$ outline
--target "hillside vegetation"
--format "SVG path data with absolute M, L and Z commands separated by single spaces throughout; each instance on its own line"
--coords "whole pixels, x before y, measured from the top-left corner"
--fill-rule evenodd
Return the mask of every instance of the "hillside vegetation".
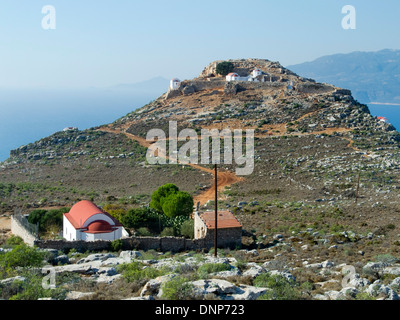
M 380 121 L 369 113 L 368 107 L 355 100 L 349 90 L 302 77 L 270 60 L 249 59 L 245 60 L 230 60 L 234 66 L 233 72 L 246 77 L 255 67 L 262 69 L 265 82 L 226 82 L 224 77 L 216 73 L 217 60 L 206 67 L 196 79 L 182 81 L 179 90 L 169 91 L 155 100 L 109 124 L 83 131 L 61 132 L 13 151 L 9 159 L 0 165 L 0 211 L 8 215 L 17 207 L 26 212 L 43 207 L 69 207 L 81 199 L 89 199 L 102 206 L 116 204 L 122 205 L 126 210 L 148 205 L 152 193 L 161 185 L 172 183 L 191 194 L 196 201 L 201 201 L 201 209 L 213 209 L 213 166 L 205 164 L 189 165 L 179 164 L 151 165 L 146 162 L 146 151 L 151 142 L 145 140 L 148 130 L 156 128 L 162 129 L 168 135 L 169 121 L 177 121 L 178 129 L 191 128 L 198 132 L 205 128 L 255 129 L 255 148 L 254 171 L 249 175 L 239 177 L 235 175 L 236 163 L 218 165 L 219 174 L 226 178 L 218 189 L 219 207 L 231 210 L 243 225 L 243 249 L 263 251 L 254 262 L 260 264 L 270 261 L 279 261 L 286 269 L 330 260 L 334 265 L 351 264 L 360 267 L 385 255 L 396 260 L 400 257 L 398 216 L 400 191 L 399 170 L 399 133 L 389 124 Z M 327 280 L 319 277 L 303 281 L 315 283 Z M 291 82 L 295 89 L 287 88 Z

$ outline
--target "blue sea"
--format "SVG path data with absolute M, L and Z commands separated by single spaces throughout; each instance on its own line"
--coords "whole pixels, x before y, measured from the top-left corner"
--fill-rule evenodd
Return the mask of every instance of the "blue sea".
M 9 156 L 11 150 L 48 136 L 67 127 L 77 127 L 81 130 L 111 122 L 144 105 L 159 96 L 162 93 L 139 93 L 128 88 L 108 89 L 62 90 L 4 90 L 0 89 L 0 161 L 6 160 Z M 400 106 L 394 105 L 368 105 L 372 115 L 385 117 L 394 125 L 396 129 L 400 129 Z
M 380 117 L 378 116 L 386 117 L 389 121 L 396 129 L 398 132 L 400 129 L 400 105 L 375 104 L 370 104 L 368 105 L 371 115 Z
M 161 94 L 141 94 L 137 92 L 119 88 L 113 89 L 57 90 L 44 90 L 39 89 L 31 90 L 4 90 L 0 89 L 0 162 L 8 158 L 11 150 L 48 136 L 67 127 L 77 127 L 81 130 L 104 124 L 107 124 L 146 104 Z

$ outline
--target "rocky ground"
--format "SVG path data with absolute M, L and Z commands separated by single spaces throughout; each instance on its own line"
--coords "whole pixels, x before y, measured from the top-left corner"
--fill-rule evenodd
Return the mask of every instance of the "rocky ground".
M 100 300 L 104 299 L 153 300 L 185 299 L 208 300 L 303 299 L 310 300 L 399 300 L 400 278 L 400 262 L 387 257 L 381 257 L 381 261 L 367 263 L 361 266 L 355 266 L 344 264 L 337 264 L 333 261 L 327 260 L 316 263 L 303 262 L 303 266 L 295 267 L 288 266 L 276 254 L 275 259 L 265 261 L 251 262 L 252 259 L 262 256 L 264 250 L 272 251 L 274 246 L 284 245 L 281 240 L 268 249 L 254 250 L 242 250 L 231 252 L 221 250 L 217 258 L 212 254 L 200 254 L 192 252 L 172 255 L 153 252 L 125 251 L 117 253 L 97 253 L 87 254 L 73 253 L 60 255 L 56 250 L 47 250 L 47 264 L 35 272 L 44 275 L 53 275 L 57 287 L 63 289 L 64 294 L 59 297 L 68 300 Z M 0 287 L 4 297 L 7 287 L 14 286 L 20 281 L 27 281 L 22 274 L 14 277 L 0 280 Z M 130 274 L 126 266 L 139 265 L 138 270 L 148 270 L 144 273 Z M 171 295 L 171 287 L 168 283 L 173 284 L 174 291 Z M 50 283 L 50 277 L 41 283 Z M 62 277 L 69 274 L 68 278 Z M 47 299 L 44 295 L 41 299 Z
M 77 255 L 68 254 L 64 266 L 51 266 L 58 273 L 63 268 L 80 277 L 65 285 L 68 292 L 85 292 L 85 299 L 164 298 L 159 290 L 164 282 L 189 283 L 190 297 L 226 299 L 259 298 L 268 294 L 271 284 L 266 277 L 256 278 L 261 274 L 278 273 L 288 280 L 292 289 L 290 297 L 305 299 L 397 299 L 397 278 L 400 243 L 398 222 L 400 189 L 400 135 L 393 126 L 372 116 L 366 106 L 354 100 L 349 91 L 298 76 L 273 61 L 251 60 L 233 60 L 237 73 L 246 75 L 255 67 L 260 67 L 273 83 L 266 86 L 255 84 L 227 84 L 215 72 L 216 62 L 207 66 L 198 78 L 183 82 L 180 92 L 166 94 L 106 126 L 81 131 L 61 132 L 12 151 L 9 159 L 0 164 L 0 212 L 9 215 L 17 208 L 28 214 L 32 208 L 70 206 L 80 199 L 93 200 L 97 205 L 118 204 L 128 208 L 147 204 L 153 191 L 165 183 L 173 183 L 194 196 L 201 194 L 212 185 L 212 174 L 184 165 L 147 165 L 145 157 L 147 148 L 140 143 L 150 129 L 159 128 L 168 133 L 169 120 L 178 121 L 178 129 L 191 128 L 199 133 L 203 128 L 255 129 L 254 172 L 219 192 L 219 207 L 231 210 L 243 225 L 242 249 L 227 252 L 214 261 L 211 255 L 195 259 L 199 253 L 163 254 L 155 252 L 150 260 L 145 253 L 135 259 L 151 270 L 169 264 L 174 269 L 150 279 L 145 277 L 128 282 L 119 266 L 129 253 L 99 255 L 97 260 L 78 263 Z M 230 267 L 224 274 L 197 277 L 201 263 L 222 263 Z M 351 266 L 351 289 L 343 288 L 342 282 L 346 275 L 344 266 Z M 236 163 L 218 166 L 220 171 L 235 172 Z M 214 208 L 212 199 L 201 209 Z M 286 89 L 291 80 L 294 84 L 295 90 Z M 141 294 L 146 286 L 154 289 Z

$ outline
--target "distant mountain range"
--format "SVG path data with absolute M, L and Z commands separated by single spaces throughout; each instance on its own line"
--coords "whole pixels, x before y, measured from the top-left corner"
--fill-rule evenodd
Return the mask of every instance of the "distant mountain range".
M 351 90 L 354 97 L 359 101 L 363 103 L 379 102 L 382 103 L 392 103 L 396 104 L 400 103 L 400 50 L 385 49 L 377 52 L 354 52 L 346 54 L 336 54 L 321 57 L 311 62 L 307 62 L 295 65 L 288 66 L 286 67 L 301 76 L 314 79 L 317 81 L 333 84 L 333 85 Z

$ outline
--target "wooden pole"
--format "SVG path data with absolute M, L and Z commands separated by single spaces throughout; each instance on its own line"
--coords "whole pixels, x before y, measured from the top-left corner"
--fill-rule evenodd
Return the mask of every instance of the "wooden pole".
M 216 258 L 217 256 L 217 234 L 218 226 L 217 221 L 218 217 L 218 213 L 217 194 L 217 181 L 218 177 L 217 176 L 217 164 L 214 165 L 215 175 L 215 220 L 214 239 L 214 254 Z

